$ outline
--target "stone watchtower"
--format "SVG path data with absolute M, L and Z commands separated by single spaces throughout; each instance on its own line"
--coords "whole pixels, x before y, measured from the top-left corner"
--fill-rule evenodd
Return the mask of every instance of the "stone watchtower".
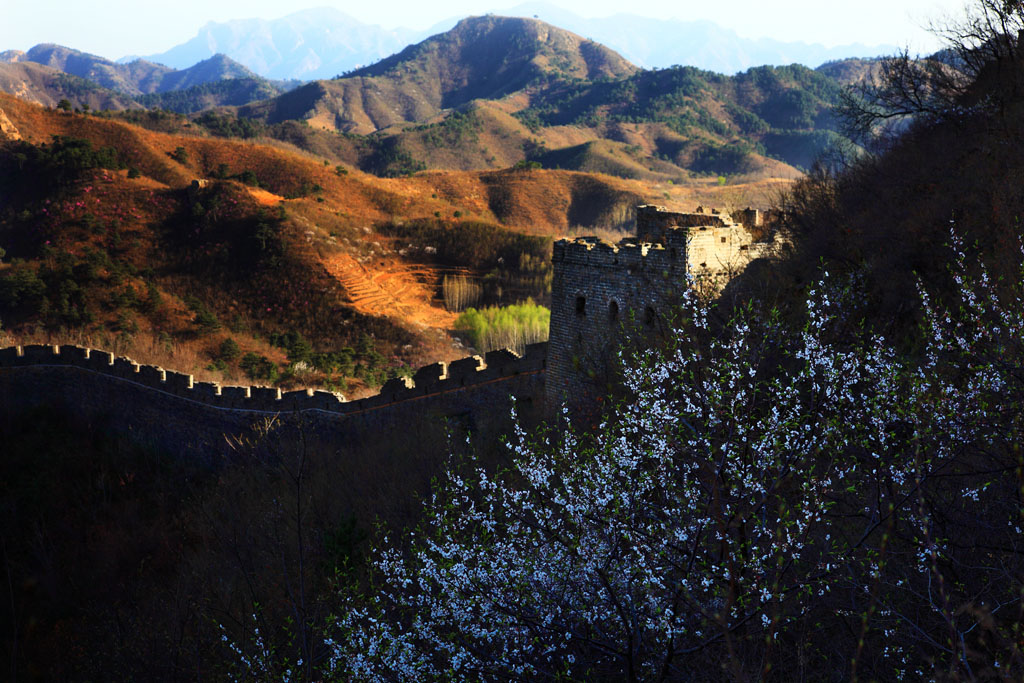
M 623 239 L 617 245 L 591 236 L 558 241 L 554 244 L 551 319 L 545 387 L 547 412 L 551 417 L 566 403 L 574 414 L 591 412 L 590 407 L 613 386 L 617 353 L 624 334 L 655 335 L 669 331 L 666 324 L 688 283 L 704 281 L 713 290 L 719 288 L 733 273 L 764 251 L 752 243 L 751 234 L 727 214 L 716 212 L 675 213 L 658 206 L 638 206 L 636 237 Z M 752 209 L 741 213 L 743 224 L 760 225 L 761 215 Z

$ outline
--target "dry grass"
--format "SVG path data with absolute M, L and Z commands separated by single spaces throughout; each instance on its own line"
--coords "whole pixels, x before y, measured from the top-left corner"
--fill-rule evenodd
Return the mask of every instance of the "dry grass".
M 141 364 L 155 365 L 166 369 L 193 375 L 195 381 L 207 381 L 225 384 L 239 383 L 250 384 L 247 380 L 243 382 L 230 378 L 223 373 L 208 369 L 210 359 L 193 345 L 160 338 L 149 333 L 140 333 L 132 336 L 91 332 L 77 329 L 57 332 L 41 330 L 18 333 L 6 333 L 0 337 L 0 346 L 8 346 L 37 344 L 54 345 L 71 345 L 92 349 L 107 351 L 118 357 L 126 357 Z

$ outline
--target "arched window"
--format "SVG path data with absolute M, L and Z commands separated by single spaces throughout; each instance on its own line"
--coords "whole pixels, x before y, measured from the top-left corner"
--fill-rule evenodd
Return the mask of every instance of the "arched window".
M 618 318 L 619 312 L 619 307 L 616 301 L 610 301 L 608 313 L 610 323 L 611 322 L 616 322 Z
M 649 327 L 653 327 L 655 323 L 656 319 L 656 314 L 655 309 L 651 306 L 646 306 L 644 313 L 644 324 Z
M 582 296 L 577 296 L 575 309 L 577 315 L 581 316 L 585 315 L 586 311 L 586 298 Z

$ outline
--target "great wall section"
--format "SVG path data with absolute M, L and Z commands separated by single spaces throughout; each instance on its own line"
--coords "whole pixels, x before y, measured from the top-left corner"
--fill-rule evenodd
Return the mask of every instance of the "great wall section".
M 365 439 L 382 430 L 409 430 L 422 421 L 446 423 L 473 433 L 486 433 L 507 421 L 515 398 L 518 412 L 529 421 L 539 419 L 542 410 L 546 344 L 531 344 L 522 357 L 504 350 L 423 367 L 411 378 L 392 379 L 383 385 L 379 394 L 349 402 L 330 392 L 307 390 L 284 392 L 276 388 L 220 385 L 194 381 L 192 376 L 137 363 L 105 352 L 73 346 L 30 345 L 0 349 L 0 420 L 15 420 L 38 409 L 54 410 L 92 428 L 130 436 L 130 440 L 156 450 L 214 461 L 232 455 L 234 444 L 270 417 L 293 429 L 300 428 L 305 438 L 327 445 Z
M 752 242 L 748 228 L 762 223 L 758 212 L 744 211 L 738 223 L 720 212 L 682 214 L 647 205 L 637 209 L 637 235 L 614 244 L 588 237 L 556 241 L 553 252 L 554 274 L 549 342 L 529 345 L 522 356 L 503 350 L 423 367 L 411 377 L 386 381 L 377 395 L 348 402 L 330 392 L 305 389 L 283 393 L 279 388 L 220 385 L 194 381 L 192 376 L 75 346 L 30 345 L 0 349 L 0 429 L 39 410 L 56 411 L 94 430 L 103 430 L 156 450 L 211 461 L 234 455 L 237 444 L 270 418 L 304 439 L 330 451 L 338 444 L 375 443 L 383 432 L 405 433 L 412 439 L 419 430 L 460 430 L 488 438 L 507 433 L 513 405 L 526 426 L 557 414 L 564 401 L 576 412 L 609 389 L 614 374 L 615 352 L 622 335 L 658 333 L 682 289 L 701 277 L 717 288 L 752 259 L 769 253 L 769 244 Z

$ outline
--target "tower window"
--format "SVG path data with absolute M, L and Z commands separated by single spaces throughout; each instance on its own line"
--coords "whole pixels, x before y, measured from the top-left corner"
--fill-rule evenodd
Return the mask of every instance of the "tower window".
M 617 321 L 619 312 L 619 307 L 616 301 L 610 301 L 609 310 L 609 321 L 613 322 Z
M 578 296 L 576 299 L 576 314 L 581 316 L 586 314 L 586 298 L 582 296 Z
M 650 327 L 654 325 L 656 317 L 655 309 L 651 306 L 646 306 L 644 313 L 644 324 Z

